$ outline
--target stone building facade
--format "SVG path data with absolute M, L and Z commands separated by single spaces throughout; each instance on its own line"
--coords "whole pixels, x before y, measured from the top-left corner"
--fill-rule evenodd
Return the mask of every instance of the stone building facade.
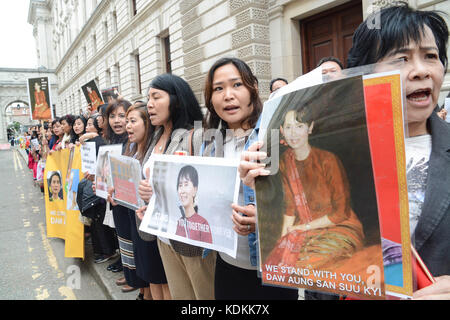
M 291 81 L 305 72 L 305 43 L 303 37 L 302 22 L 327 13 L 333 13 L 349 4 L 359 5 L 361 19 L 366 18 L 374 0 L 165 0 L 30 0 L 29 22 L 35 26 L 35 35 L 38 45 L 38 56 L 47 55 L 46 61 L 48 68 L 54 68 L 58 83 L 56 114 L 76 113 L 87 104 L 80 87 L 95 78 L 100 89 L 118 85 L 123 96 L 130 101 L 145 100 L 146 91 L 151 80 L 159 74 L 169 71 L 184 78 L 190 84 L 199 100 L 203 104 L 203 90 L 205 75 L 210 66 L 221 56 L 235 56 L 247 62 L 258 77 L 260 90 L 263 99 L 268 98 L 270 79 L 281 76 Z M 409 0 L 410 5 L 423 9 L 436 9 L 450 13 L 450 0 Z M 441 101 L 450 89 L 450 78 L 446 75 Z M 382 4 L 390 0 L 377 0 L 374 2 Z M 348 43 L 341 46 L 347 49 Z

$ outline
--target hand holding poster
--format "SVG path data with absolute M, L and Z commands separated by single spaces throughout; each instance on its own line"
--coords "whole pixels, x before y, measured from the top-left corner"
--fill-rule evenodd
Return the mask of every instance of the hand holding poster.
M 122 144 L 117 144 L 115 145 L 105 145 L 100 147 L 99 149 L 96 166 L 95 180 L 96 184 L 96 195 L 106 200 L 108 196 L 108 188 L 112 186 L 112 181 L 109 165 L 109 161 L 108 154 L 122 155 Z
M 85 142 L 85 143 L 81 145 L 81 151 L 82 171 L 83 173 L 87 173 L 86 172 L 90 174 L 95 175 L 96 171 L 96 146 L 95 142 Z
M 233 229 L 233 224 L 230 218 L 232 212 L 231 203 L 238 203 L 238 198 L 240 181 L 237 171 L 238 160 L 230 159 L 195 157 L 189 156 L 152 155 L 144 167 L 144 172 L 150 167 L 150 180 L 153 190 L 153 194 L 144 217 L 140 226 L 141 231 L 186 243 L 223 252 L 235 258 L 237 247 L 237 235 Z M 220 188 L 215 187 L 220 184 Z
M 141 174 L 142 170 L 139 160 L 130 157 L 119 155 L 109 154 L 109 165 L 111 173 L 112 182 L 112 186 L 114 189 L 113 199 L 118 203 L 133 210 L 137 210 L 144 205 L 138 194 L 138 187 L 142 176 Z

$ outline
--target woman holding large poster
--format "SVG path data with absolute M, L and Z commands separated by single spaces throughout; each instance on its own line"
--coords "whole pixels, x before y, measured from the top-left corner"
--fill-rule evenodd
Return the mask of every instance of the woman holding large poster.
M 308 120 L 305 112 L 291 110 L 286 113 L 284 123 L 281 130 L 289 147 L 283 154 L 280 160 L 280 171 L 282 178 L 282 184 L 285 195 L 286 209 L 284 214 L 281 238 L 267 258 L 264 264 L 294 267 L 301 266 L 318 269 L 343 258 L 347 258 L 363 246 L 363 227 L 351 207 L 350 194 L 346 174 L 340 161 L 333 153 L 310 146 L 308 138 L 314 128 L 314 121 Z

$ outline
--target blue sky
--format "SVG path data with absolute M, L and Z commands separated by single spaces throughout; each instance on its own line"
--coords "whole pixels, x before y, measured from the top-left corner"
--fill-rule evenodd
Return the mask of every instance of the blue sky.
M 28 14 L 29 0 L 0 0 L 0 37 L 2 50 L 0 50 L 0 67 L 13 68 L 38 68 L 37 61 L 35 40 L 33 36 L 33 27 L 27 23 Z

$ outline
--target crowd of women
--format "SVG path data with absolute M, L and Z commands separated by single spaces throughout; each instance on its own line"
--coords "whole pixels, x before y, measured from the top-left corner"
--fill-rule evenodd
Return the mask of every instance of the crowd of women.
M 53 120 L 46 130 L 40 130 L 42 144 L 40 153 L 30 152 L 30 167 L 46 154 L 87 141 L 95 141 L 98 147 L 103 144 L 123 144 L 123 155 L 138 159 L 143 166 L 152 154 L 172 154 L 176 151 L 185 151 L 193 155 L 211 157 L 240 158 L 239 172 L 242 180 L 239 201 L 229 209 L 238 239 L 238 248 L 236 257 L 140 232 L 139 227 L 146 207 L 134 211 L 115 203 L 110 194 L 108 201 L 114 220 L 115 232 L 105 231 L 107 227 L 99 223 L 90 229 L 96 237 L 94 252 L 99 254 L 98 261 L 105 261 L 113 257 L 116 247 L 120 249 L 124 278 L 121 284 L 140 289 L 138 299 L 298 299 L 298 290 L 263 285 L 257 271 L 256 210 L 253 191 L 255 178 L 269 174 L 262 163 L 250 159 L 264 160 L 265 154 L 259 151 L 262 145 L 257 136 L 259 121 L 263 106 L 258 91 L 258 80 L 245 62 L 236 58 L 221 58 L 212 65 L 205 78 L 204 97 L 207 113 L 204 118 L 200 105 L 188 83 L 177 75 L 163 74 L 153 79 L 146 93 L 148 101 L 131 103 L 122 98 L 99 107 L 98 111 L 88 117 L 67 115 Z M 448 29 L 443 19 L 435 13 L 412 10 L 405 4 L 381 10 L 382 29 L 373 29 L 365 20 L 355 33 L 348 60 L 349 68 L 379 62 L 403 60 L 402 74 L 405 84 L 407 98 L 409 138 L 429 134 L 432 140 L 428 185 L 448 183 L 450 168 L 448 157 L 450 136 L 450 128 L 433 113 L 447 65 L 446 47 L 448 39 Z M 415 293 L 415 298 L 450 298 L 450 262 L 448 252 L 450 240 L 450 189 L 448 184 L 438 191 L 443 208 L 423 204 L 423 219 L 419 218 L 415 233 L 416 243 L 420 239 L 419 252 L 436 278 L 436 283 Z M 203 141 L 200 130 L 212 129 L 224 134 L 225 129 L 232 129 L 235 135 L 224 139 L 223 146 L 215 140 Z M 147 171 L 143 173 L 138 195 L 147 203 L 153 194 Z M 328 220 L 326 225 L 317 224 L 314 228 L 334 228 L 333 222 Z M 324 298 L 323 295 L 310 293 L 307 298 Z M 194 128 L 195 120 L 203 123 L 203 129 Z M 432 224 L 428 218 L 440 215 Z M 106 211 L 106 203 L 96 209 Z

